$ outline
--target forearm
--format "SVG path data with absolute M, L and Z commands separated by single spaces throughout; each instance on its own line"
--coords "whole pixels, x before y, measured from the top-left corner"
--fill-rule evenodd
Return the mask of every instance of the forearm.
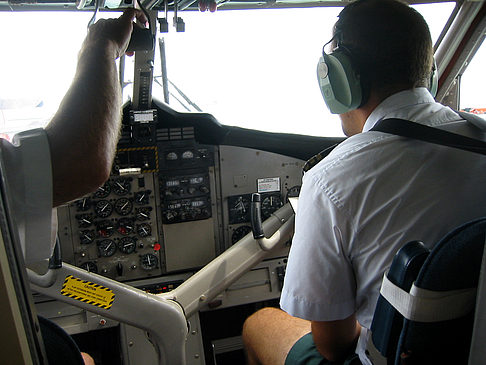
M 59 109 L 46 129 L 48 135 L 51 153 L 53 180 L 53 202 L 54 206 L 67 202 L 89 192 L 96 190 L 109 176 L 118 138 L 121 115 L 121 92 L 115 60 L 116 56 L 113 50 L 108 47 L 100 47 L 96 44 L 83 47 L 79 55 L 77 71 L 71 87 L 61 103 Z

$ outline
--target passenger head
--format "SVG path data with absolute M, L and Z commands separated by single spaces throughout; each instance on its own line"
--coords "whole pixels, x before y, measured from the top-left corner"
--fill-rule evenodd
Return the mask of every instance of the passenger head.
M 362 105 L 366 103 L 371 90 L 381 101 L 395 92 L 421 86 L 428 87 L 433 65 L 433 49 L 429 29 L 424 19 L 418 12 L 401 1 L 395 0 L 357 0 L 344 8 L 340 14 L 334 28 L 333 46 L 345 48 L 350 52 L 352 63 L 359 73 L 364 92 Z

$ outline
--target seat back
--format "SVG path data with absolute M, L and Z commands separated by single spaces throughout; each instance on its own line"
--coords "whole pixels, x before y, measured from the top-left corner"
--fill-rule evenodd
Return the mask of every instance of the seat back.
M 371 328 L 373 342 L 377 350 L 388 359 L 392 359 L 387 363 L 393 363 L 400 335 L 403 325 L 403 317 L 381 294 L 378 299 Z M 421 241 L 411 241 L 401 248 L 395 256 L 387 276 L 390 281 L 405 291 L 409 292 L 425 260 L 430 252 Z
M 416 242 L 408 244 L 398 252 L 388 274 L 388 279 L 398 286 L 408 292 L 413 281 L 416 287 L 436 292 L 447 292 L 477 287 L 485 242 L 486 217 L 460 226 L 440 240 L 429 254 L 425 248 Z M 381 294 L 377 304 L 371 329 L 373 333 L 373 341 L 376 347 L 388 360 L 388 364 L 467 364 L 474 317 L 474 308 L 458 318 L 433 322 L 420 322 L 407 319 L 397 312 Z
M 77 345 L 71 337 L 59 326 L 53 322 L 39 315 L 38 318 L 42 335 L 49 365 L 83 365 L 84 363 L 81 353 Z

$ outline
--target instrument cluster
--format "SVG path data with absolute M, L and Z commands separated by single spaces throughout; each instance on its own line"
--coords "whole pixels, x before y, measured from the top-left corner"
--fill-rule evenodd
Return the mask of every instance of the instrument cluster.
M 154 185 L 153 174 L 140 174 L 131 176 L 117 176 L 110 179 L 94 193 L 76 201 L 69 205 L 69 209 L 71 220 L 71 229 L 76 230 L 72 235 L 75 265 L 88 270 L 123 281 L 160 275 L 163 267 L 163 252 L 159 239 L 155 206 Z

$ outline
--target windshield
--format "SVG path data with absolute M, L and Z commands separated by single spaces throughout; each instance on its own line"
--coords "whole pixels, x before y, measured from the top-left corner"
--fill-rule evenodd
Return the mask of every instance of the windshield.
M 185 32 L 178 34 L 171 25 L 169 33 L 159 34 L 165 45 L 167 75 L 170 82 L 169 104 L 178 111 L 199 110 L 213 114 L 222 124 L 274 132 L 305 134 L 319 136 L 343 136 L 338 118 L 328 112 L 320 94 L 316 79 L 316 65 L 324 44 L 331 38 L 332 27 L 342 7 L 322 7 L 318 8 L 219 11 L 214 13 L 179 12 L 185 23 Z M 1 46 L 6 51 L 0 59 L 0 131 L 9 135 L 17 131 L 45 125 L 57 108 L 74 75 L 77 53 L 86 33 L 86 26 L 92 14 L 64 12 L 41 13 L 18 12 L 0 14 Z M 429 23 L 433 39 L 437 39 L 455 3 L 436 3 L 416 6 Z M 155 80 L 160 81 L 161 69 L 159 49 L 155 53 Z M 127 60 L 125 82 L 132 82 L 133 62 Z M 162 89 L 156 81 L 153 88 L 153 98 L 164 100 Z M 131 97 L 130 85 L 123 95 Z M 100 13 L 102 17 L 118 15 L 111 13 Z M 193 102 L 192 107 L 184 98 Z

